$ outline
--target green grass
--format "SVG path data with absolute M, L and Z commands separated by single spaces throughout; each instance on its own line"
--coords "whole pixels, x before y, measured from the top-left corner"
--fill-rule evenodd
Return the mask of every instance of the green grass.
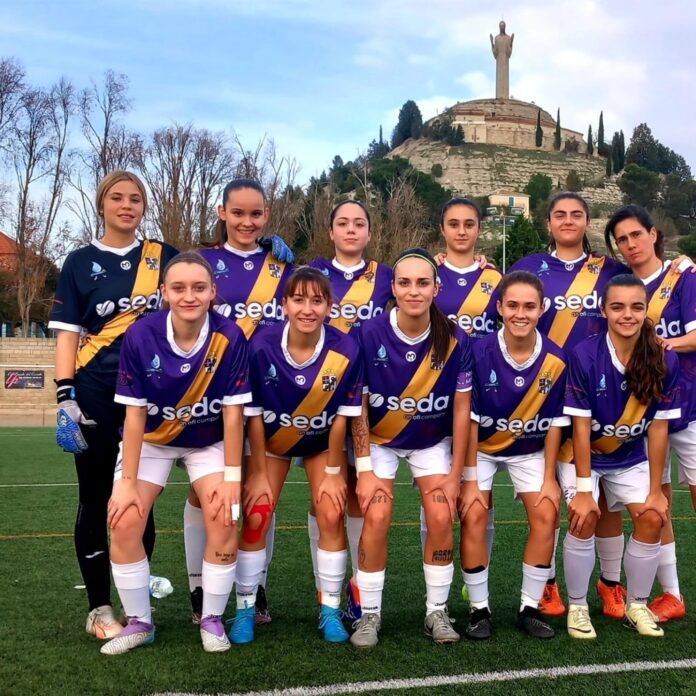
M 495 633 L 490 643 L 435 647 L 422 636 L 424 592 L 419 546 L 417 494 L 407 485 L 398 486 L 380 644 L 374 651 L 357 652 L 348 645 L 330 646 L 320 640 L 306 529 L 307 488 L 301 471 L 294 470 L 279 507 L 275 557 L 267 587 L 274 623 L 258 629 L 256 641 L 219 656 L 202 653 L 196 628 L 191 625 L 181 529 L 186 485 L 170 485 L 158 502 L 156 514 L 158 534 L 153 571 L 171 578 L 176 590 L 169 598 L 154 602 L 158 629 L 156 645 L 116 659 L 101 656 L 98 643 L 84 632 L 86 599 L 74 554 L 72 535 L 77 487 L 0 487 L 0 613 L 4 630 L 0 631 L 0 691 L 5 694 L 139 694 L 170 690 L 213 693 L 504 670 L 631 661 L 691 658 L 696 654 L 696 635 L 692 616 L 668 626 L 665 640 L 642 639 L 616 622 L 600 617 L 594 593 L 589 595 L 599 639 L 593 642 L 571 641 L 565 633 L 563 619 L 553 621 L 559 632 L 554 641 L 535 642 L 518 633 L 514 626 L 521 579 L 521 557 L 526 534 L 522 508 L 512 502 L 506 478 L 500 477 L 495 493 L 498 524 L 491 573 L 491 592 Z M 57 451 L 51 431 L 44 429 L 0 429 L 0 485 L 27 483 L 74 483 L 72 458 Z M 595 688 L 601 678 L 602 690 L 629 693 L 641 691 L 696 693 L 689 670 L 535 680 L 478 686 L 446 687 L 449 693 L 507 694 L 532 692 L 562 694 Z M 675 523 L 683 594 L 688 598 L 696 593 L 696 548 L 692 542 L 694 516 L 688 494 L 678 492 L 675 496 Z M 457 573 L 449 607 L 461 629 L 465 621 L 465 607 L 460 595 L 461 579 Z M 171 479 L 182 484 L 185 476 L 177 469 Z M 409 475 L 401 471 L 399 481 L 407 484 Z

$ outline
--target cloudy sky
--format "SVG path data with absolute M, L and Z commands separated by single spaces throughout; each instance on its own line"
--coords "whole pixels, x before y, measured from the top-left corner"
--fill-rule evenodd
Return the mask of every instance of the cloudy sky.
M 129 75 L 132 107 L 127 124 L 144 132 L 175 122 L 188 122 L 214 130 L 234 130 L 249 144 L 265 134 L 274 137 L 281 153 L 298 158 L 302 181 L 326 167 L 337 153 L 348 161 L 364 150 L 383 124 L 385 136 L 391 133 L 400 105 L 414 98 L 426 119 L 457 101 L 494 96 L 494 63 L 488 38 L 503 17 L 515 38 L 511 67 L 511 96 L 541 105 L 553 114 L 560 107 L 562 125 L 585 133 L 590 122 L 596 132 L 599 111 L 603 109 L 607 135 L 622 128 L 628 140 L 635 124 L 647 121 L 657 138 L 684 156 L 696 172 L 696 1 L 672 0 L 660 3 L 643 0 L 515 0 L 427 0 L 129 0 L 27 0 L 23 2 L 0 0 L 0 55 L 19 58 L 33 84 L 48 85 L 64 74 L 81 87 L 110 69 Z

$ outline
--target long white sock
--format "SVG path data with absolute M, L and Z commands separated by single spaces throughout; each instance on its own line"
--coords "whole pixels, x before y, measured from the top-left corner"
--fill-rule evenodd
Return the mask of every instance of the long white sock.
M 674 542 L 666 544 L 662 544 L 660 549 L 657 573 L 657 578 L 664 592 L 669 593 L 678 598 L 682 597 L 681 596 L 677 568 L 676 547 Z
M 359 570 L 356 573 L 356 580 L 360 594 L 362 613 L 381 613 L 382 603 L 382 597 L 385 579 L 385 571 L 370 572 Z
M 495 508 L 491 507 L 488 512 L 486 531 L 486 539 L 488 554 L 488 563 L 490 567 L 495 534 Z
M 315 581 L 315 587 L 318 593 L 320 590 L 320 584 L 318 572 L 317 555 L 319 544 L 319 527 L 315 516 L 308 512 L 308 531 L 313 572 Z
M 236 580 L 237 585 L 236 596 L 236 603 L 237 609 L 242 609 L 254 606 L 256 601 L 256 594 L 260 579 L 264 570 L 266 554 L 265 549 L 254 551 L 247 551 L 239 549 L 237 557 Z
M 422 551 L 421 556 L 423 559 L 425 556 L 425 549 L 427 537 L 427 526 L 425 512 L 423 505 L 420 508 L 420 528 L 421 550 Z
M 427 564 L 423 564 L 423 568 L 426 588 L 426 615 L 445 608 L 447 603 L 454 573 L 454 565 L 451 563 L 445 566 L 440 566 Z
M 359 543 L 362 532 L 364 521 L 364 517 L 357 517 L 347 516 L 346 523 L 346 529 L 351 561 L 352 571 L 354 576 L 359 566 Z
M 601 575 L 605 580 L 616 582 L 620 582 L 621 574 L 621 567 L 624 550 L 625 540 L 623 534 L 612 537 L 595 537 L 596 548 L 600 563 Z
M 522 564 L 523 574 L 520 605 L 520 612 L 526 607 L 538 608 L 549 574 L 549 568 L 540 568 L 524 563 Z
M 563 555 L 564 563 L 564 571 L 569 603 L 582 606 L 587 606 L 587 594 L 590 580 L 595 564 L 595 537 L 593 536 L 588 539 L 580 539 L 567 532 L 564 541 Z
M 203 602 L 202 616 L 223 616 L 235 581 L 236 563 L 222 565 L 209 563 L 203 559 L 202 572 Z
M 320 548 L 317 551 L 317 562 L 321 596 L 321 604 L 329 607 L 336 608 L 340 608 L 342 586 L 346 572 L 348 552 L 345 549 L 340 551 L 327 551 Z
M 659 561 L 660 543 L 650 544 L 636 541 L 632 534 L 627 544 L 624 559 L 624 566 L 627 584 L 627 602 L 645 604 L 648 600 L 655 577 Z
M 194 506 L 187 500 L 185 504 L 183 517 L 184 543 L 189 585 L 189 590 L 192 592 L 202 584 L 202 569 L 203 559 L 207 538 L 202 509 Z
M 560 528 L 556 528 L 554 534 L 554 543 L 552 556 L 550 566 L 548 578 L 550 580 L 555 580 L 556 574 L 556 558 L 558 542 L 559 540 Z
M 274 551 L 274 544 L 276 521 L 275 511 L 272 516 L 270 525 L 266 537 L 266 552 L 264 569 L 259 584 L 265 588 L 267 582 L 268 570 L 272 560 Z
M 144 623 L 151 624 L 152 620 L 149 591 L 149 563 L 146 557 L 140 561 L 128 564 L 111 563 L 112 573 L 114 581 L 124 612 L 128 618 L 134 618 Z
M 462 568 L 462 576 L 468 591 L 470 606 L 473 609 L 489 608 L 489 598 L 488 579 L 489 575 L 488 566 L 481 571 L 473 573 L 468 573 Z

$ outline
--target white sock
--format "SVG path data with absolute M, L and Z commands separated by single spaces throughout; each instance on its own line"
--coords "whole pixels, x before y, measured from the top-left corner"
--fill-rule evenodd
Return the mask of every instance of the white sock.
M 114 581 L 124 612 L 128 618 L 133 618 L 148 624 L 152 623 L 149 589 L 149 561 L 145 558 L 140 561 L 128 564 L 111 563 L 112 573 Z
M 556 558 L 558 542 L 559 540 L 560 528 L 556 528 L 554 535 L 554 543 L 552 556 L 550 566 L 548 578 L 550 580 L 555 580 L 556 574 Z
M 359 543 L 362 532 L 364 521 L 364 517 L 357 517 L 347 516 L 346 523 L 346 529 L 351 561 L 352 570 L 353 576 L 357 572 L 359 565 Z
M 259 584 L 265 588 L 267 581 L 268 569 L 272 561 L 274 550 L 274 544 L 276 521 L 275 511 L 272 516 L 270 525 L 266 537 L 266 552 L 264 569 Z
M 223 616 L 235 581 L 236 567 L 236 562 L 229 564 L 213 564 L 203 560 L 202 571 L 203 602 L 202 616 Z
M 647 604 L 658 566 L 660 550 L 660 543 L 651 544 L 638 541 L 631 535 L 627 544 L 624 559 L 624 567 L 626 575 L 627 589 L 627 604 L 634 603 Z
M 468 591 L 470 606 L 473 609 L 481 609 L 489 607 L 489 598 L 488 579 L 489 575 L 488 566 L 481 571 L 474 573 L 468 573 L 462 568 L 462 576 Z
M 315 587 L 318 593 L 320 590 L 320 584 L 318 572 L 317 555 L 320 534 L 318 524 L 315 516 L 308 512 L 308 531 L 313 572 L 315 581 Z
M 590 580 L 595 564 L 595 537 L 593 536 L 588 539 L 580 539 L 567 532 L 564 541 L 563 555 L 564 563 L 564 573 L 569 603 L 574 605 L 587 606 L 587 594 Z
M 348 552 L 345 549 L 340 551 L 327 551 L 320 548 L 317 551 L 317 562 L 321 596 L 321 604 L 333 608 L 340 608 L 342 586 L 346 572 Z
M 520 612 L 526 607 L 538 608 L 549 574 L 549 568 L 540 568 L 529 565 L 523 562 L 522 567 L 523 573 L 520 608 Z
M 606 580 L 620 583 L 622 558 L 624 553 L 624 534 L 611 537 L 596 537 L 595 541 L 597 553 L 600 563 L 601 576 Z
M 657 578 L 664 592 L 669 593 L 678 598 L 682 597 L 681 596 L 677 568 L 676 549 L 675 542 L 661 545 L 657 573 Z
M 183 519 L 185 553 L 190 593 L 202 585 L 202 567 L 205 548 L 207 541 L 203 513 L 201 509 L 192 505 L 188 499 L 185 504 Z
M 421 505 L 420 512 L 420 529 L 421 549 L 422 553 L 420 557 L 425 558 L 425 549 L 427 537 L 427 526 L 424 507 Z
M 495 508 L 491 507 L 488 512 L 486 531 L 486 539 L 488 554 L 488 563 L 490 567 L 495 533 Z
M 266 554 L 265 549 L 254 551 L 247 551 L 239 549 L 237 557 L 236 572 L 236 581 L 237 585 L 236 596 L 236 601 L 237 609 L 242 609 L 254 606 L 256 601 L 256 594 L 260 579 L 262 576 L 265 563 Z
M 373 572 L 358 570 L 355 575 L 360 595 L 362 613 L 381 613 L 382 603 L 382 597 L 385 579 L 385 570 Z
M 445 566 L 440 566 L 427 564 L 423 564 L 423 569 L 426 588 L 426 615 L 445 608 L 447 603 L 454 573 L 454 565 L 451 563 Z

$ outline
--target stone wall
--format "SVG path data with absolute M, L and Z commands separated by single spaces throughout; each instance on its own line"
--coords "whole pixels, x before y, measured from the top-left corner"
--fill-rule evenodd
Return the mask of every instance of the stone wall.
M 55 339 L 37 338 L 0 338 L 0 372 L 2 379 L 0 386 L 0 426 L 50 426 L 55 424 L 55 392 L 54 377 Z M 43 371 L 44 385 L 42 389 L 29 388 L 17 389 L 7 388 L 8 379 L 11 383 L 17 380 L 16 374 L 22 371 Z

